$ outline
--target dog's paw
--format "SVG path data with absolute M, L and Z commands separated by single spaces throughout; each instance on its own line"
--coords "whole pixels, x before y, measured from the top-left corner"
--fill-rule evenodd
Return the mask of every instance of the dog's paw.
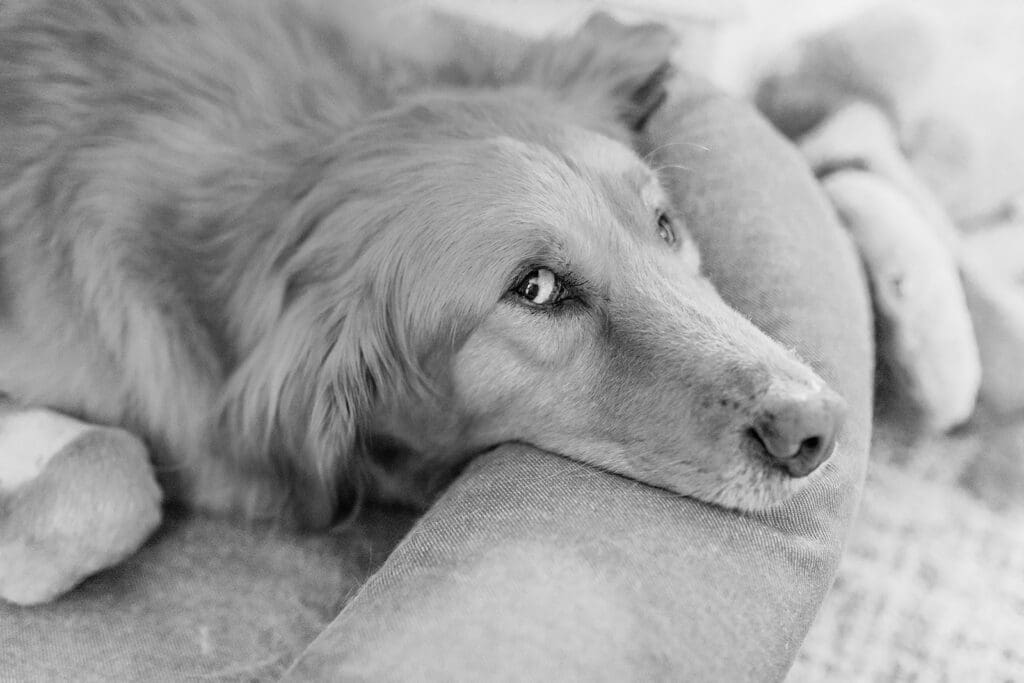
M 123 430 L 95 427 L 43 409 L 0 413 L 0 598 L 21 605 L 44 603 L 62 595 L 91 574 L 117 563 L 136 550 L 158 525 L 161 518 L 161 493 L 156 483 L 145 447 L 140 440 Z

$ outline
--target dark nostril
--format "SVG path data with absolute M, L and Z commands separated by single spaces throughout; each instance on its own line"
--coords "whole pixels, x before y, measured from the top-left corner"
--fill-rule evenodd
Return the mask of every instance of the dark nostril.
M 834 435 L 830 435 L 827 439 L 819 436 L 809 437 L 802 442 L 796 456 L 784 462 L 784 465 L 791 475 L 795 477 L 801 477 L 809 475 L 828 459 L 834 449 L 835 441 Z
M 833 452 L 837 435 L 845 414 L 845 403 L 831 391 L 826 389 L 818 392 L 786 393 L 779 391 L 771 393 L 764 398 L 761 414 L 754 422 L 751 430 L 773 464 L 784 469 L 793 477 L 804 477 L 816 470 Z

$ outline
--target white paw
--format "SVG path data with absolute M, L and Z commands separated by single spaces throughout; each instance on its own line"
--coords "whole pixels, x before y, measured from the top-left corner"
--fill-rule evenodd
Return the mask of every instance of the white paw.
M 0 494 L 13 491 L 39 476 L 50 460 L 75 438 L 90 429 L 90 425 L 59 414 L 44 410 L 25 410 L 0 414 Z
M 54 599 L 91 574 L 117 563 L 136 550 L 159 524 L 161 516 L 161 494 L 153 476 L 147 452 L 139 439 L 121 430 L 91 426 L 46 410 L 0 414 L 0 598 L 19 604 L 36 604 Z

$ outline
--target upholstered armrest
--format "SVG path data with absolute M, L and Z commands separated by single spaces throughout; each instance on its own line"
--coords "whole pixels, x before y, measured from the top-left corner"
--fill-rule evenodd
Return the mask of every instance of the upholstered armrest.
M 851 410 L 836 453 L 820 478 L 783 508 L 757 515 L 728 512 L 525 447 L 506 446 L 478 459 L 419 523 L 331 625 L 312 644 L 290 670 L 291 680 L 698 680 L 731 681 L 782 679 L 832 580 L 862 484 L 871 429 L 872 335 L 866 291 L 856 256 L 810 174 L 793 150 L 748 106 L 717 93 L 695 79 L 681 78 L 675 100 L 658 114 L 642 152 L 652 151 L 690 228 L 702 246 L 706 270 L 729 302 L 784 344 L 793 347 L 848 400 Z

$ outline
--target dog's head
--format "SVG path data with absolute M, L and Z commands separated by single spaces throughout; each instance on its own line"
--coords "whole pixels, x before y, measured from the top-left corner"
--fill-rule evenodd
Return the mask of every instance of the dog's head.
M 248 395 L 262 397 L 250 423 L 271 425 L 266 434 L 284 451 L 313 458 L 306 481 L 336 482 L 339 455 L 384 442 L 406 453 L 400 467 L 426 473 L 502 442 L 524 442 L 690 496 L 731 507 L 757 509 L 785 500 L 829 456 L 841 418 L 842 402 L 809 368 L 726 305 L 701 273 L 698 250 L 653 170 L 629 148 L 629 140 L 661 101 L 652 87 L 664 73 L 662 61 L 615 72 L 629 74 L 623 83 L 600 68 L 569 87 L 592 106 L 583 116 L 575 108 L 580 100 L 528 82 L 553 66 L 531 67 L 522 86 L 488 91 L 425 94 L 379 114 L 345 138 L 325 161 L 323 179 L 296 212 L 318 218 L 281 260 L 286 302 L 274 335 L 255 351 Z

